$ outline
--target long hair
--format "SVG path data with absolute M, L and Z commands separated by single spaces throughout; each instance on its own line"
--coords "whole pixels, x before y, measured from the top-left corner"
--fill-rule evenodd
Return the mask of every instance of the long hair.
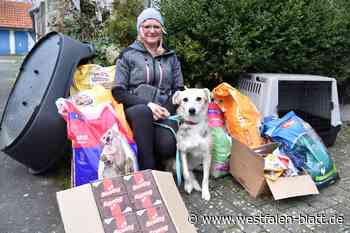
M 161 26 L 161 28 L 162 32 L 161 37 L 159 41 L 159 45 L 156 51 L 156 55 L 159 56 L 157 55 L 162 55 L 165 51 L 165 49 L 163 47 L 163 35 L 167 33 L 166 32 L 163 26 Z M 141 33 L 141 29 L 138 33 L 137 38 L 138 42 L 139 40 L 144 46 L 145 44 L 140 34 Z M 147 50 L 149 49 L 145 46 L 145 47 Z M 152 54 L 150 50 L 149 52 Z

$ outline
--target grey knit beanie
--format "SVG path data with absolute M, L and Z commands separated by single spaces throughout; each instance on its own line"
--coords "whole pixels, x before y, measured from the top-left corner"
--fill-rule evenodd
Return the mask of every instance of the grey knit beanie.
M 141 25 L 145 20 L 150 19 L 154 19 L 158 21 L 162 26 L 164 29 L 164 22 L 163 18 L 158 10 L 154 8 L 147 8 L 146 10 L 145 8 L 137 18 L 137 30 L 139 33 L 139 29 Z

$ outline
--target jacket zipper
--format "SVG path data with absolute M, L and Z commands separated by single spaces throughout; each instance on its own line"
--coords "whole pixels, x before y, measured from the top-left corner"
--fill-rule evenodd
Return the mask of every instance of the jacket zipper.
M 148 60 L 145 56 L 146 70 L 146 84 L 149 84 L 150 80 L 150 72 Z

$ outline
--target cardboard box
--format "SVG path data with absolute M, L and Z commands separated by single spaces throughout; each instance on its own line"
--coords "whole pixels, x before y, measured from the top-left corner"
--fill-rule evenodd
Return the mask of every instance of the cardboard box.
M 133 203 L 135 211 L 136 210 L 138 210 L 147 208 L 161 204 L 162 204 L 162 199 L 157 189 L 155 188 L 151 188 L 145 191 L 132 193 L 131 197 L 131 202 Z
M 127 232 L 137 232 L 141 233 L 150 231 L 161 232 L 193 233 L 197 232 L 195 227 L 188 222 L 189 215 L 184 203 L 176 186 L 171 173 L 151 170 L 144 172 L 144 176 L 127 176 L 123 181 L 124 186 L 117 182 L 113 186 L 110 190 L 120 190 L 114 187 L 124 187 L 131 192 L 121 195 L 122 197 L 126 195 L 128 199 L 119 200 L 118 197 L 109 196 L 101 199 L 103 204 L 104 200 L 112 201 L 110 211 L 113 217 L 108 219 L 108 213 L 105 218 L 100 215 L 98 205 L 96 199 L 100 198 L 103 191 L 96 191 L 100 185 L 94 186 L 95 192 L 93 190 L 93 185 L 87 184 L 63 191 L 57 192 L 57 199 L 59 208 L 66 233 L 106 233 L 114 229 L 119 226 L 127 226 L 129 229 L 118 230 L 114 232 L 121 232 L 128 230 Z M 139 194 L 149 199 L 148 204 L 153 204 L 152 209 L 147 208 L 142 210 L 136 210 L 135 203 L 140 208 L 144 206 L 132 201 L 136 199 L 131 196 L 135 194 Z M 154 225 L 148 227 L 142 222 L 145 215 L 141 213 L 148 213 L 148 218 L 150 213 L 160 215 L 159 219 L 154 220 Z M 124 211 L 131 204 L 133 211 Z M 155 200 L 159 200 L 161 196 L 161 202 Z M 115 200 L 118 204 L 113 204 Z M 137 181 L 134 184 L 132 180 Z M 140 213 L 138 217 L 136 213 Z M 152 185 L 149 185 L 151 181 Z
M 283 199 L 292 197 L 308 195 L 319 193 L 317 188 L 310 175 L 306 174 L 293 177 L 281 177 L 276 181 L 266 180 L 264 176 L 264 159 L 262 155 L 272 152 L 278 145 L 274 143 L 270 143 L 256 149 L 252 150 L 245 145 L 232 138 L 232 149 L 230 161 L 230 172 L 235 179 L 246 189 L 251 196 L 255 198 L 260 195 L 270 190 L 275 200 Z
M 119 214 L 116 216 L 108 218 L 104 218 L 102 221 L 103 221 L 104 232 L 107 233 L 137 233 L 141 230 L 136 217 L 135 213 L 130 212 L 132 213 L 123 214 Z
M 136 211 L 136 214 L 140 224 L 140 226 L 143 232 L 161 232 L 176 233 L 173 224 L 172 224 L 165 207 L 162 205 L 158 205 L 158 206 Z
M 92 186 L 95 197 L 101 199 L 101 198 L 105 198 L 110 196 L 121 195 L 126 194 L 127 192 L 125 185 L 124 185 L 122 177 L 112 179 L 108 178 L 92 183 Z

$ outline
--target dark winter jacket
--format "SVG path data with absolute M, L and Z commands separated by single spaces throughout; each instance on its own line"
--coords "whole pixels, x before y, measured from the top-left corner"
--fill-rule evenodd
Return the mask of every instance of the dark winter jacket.
M 140 41 L 136 41 L 125 49 L 119 57 L 116 63 L 116 73 L 115 77 L 116 85 L 113 89 L 112 92 L 117 101 L 121 102 L 127 107 L 128 107 L 138 104 L 146 104 L 151 101 L 140 98 L 140 97 L 134 94 L 134 89 L 138 87 L 141 84 L 148 84 L 159 88 L 158 90 L 162 98 L 158 101 L 161 105 L 166 106 L 171 100 L 171 96 L 178 90 L 183 90 L 183 79 L 179 60 L 173 51 L 168 49 L 160 56 L 153 57 L 143 45 Z

